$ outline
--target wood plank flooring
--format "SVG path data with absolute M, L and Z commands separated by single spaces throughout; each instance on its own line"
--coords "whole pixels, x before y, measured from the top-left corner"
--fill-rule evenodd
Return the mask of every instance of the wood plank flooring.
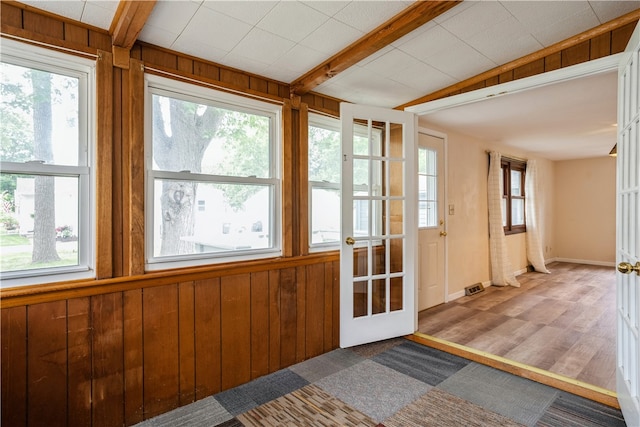
M 532 272 L 518 276 L 521 288 L 488 286 L 483 292 L 434 307 L 419 313 L 419 332 L 529 365 L 610 390 L 615 390 L 615 362 L 616 340 L 615 311 L 615 268 L 609 267 L 557 262 L 548 265 L 551 275 Z

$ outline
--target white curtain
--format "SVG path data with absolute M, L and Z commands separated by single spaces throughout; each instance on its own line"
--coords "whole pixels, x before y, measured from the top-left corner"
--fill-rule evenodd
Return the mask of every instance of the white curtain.
M 500 286 L 505 286 L 510 285 L 516 287 L 520 287 L 519 283 L 516 279 L 509 259 L 503 225 L 502 210 L 502 187 L 503 183 L 501 165 L 501 154 L 492 151 L 490 154 L 490 164 L 488 182 L 488 194 L 490 258 L 491 265 L 492 281 L 493 285 Z
M 537 162 L 534 160 L 528 160 L 525 178 L 525 185 L 526 233 L 526 251 L 528 260 L 534 268 L 536 272 L 550 273 L 546 267 L 542 247 L 541 233 L 539 219 L 539 206 L 537 202 L 538 195 L 537 180 Z

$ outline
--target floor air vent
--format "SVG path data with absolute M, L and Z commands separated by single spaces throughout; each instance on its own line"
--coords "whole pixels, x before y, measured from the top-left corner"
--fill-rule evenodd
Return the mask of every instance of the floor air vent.
M 465 296 L 469 296 L 484 291 L 484 287 L 480 282 L 476 284 L 465 288 Z

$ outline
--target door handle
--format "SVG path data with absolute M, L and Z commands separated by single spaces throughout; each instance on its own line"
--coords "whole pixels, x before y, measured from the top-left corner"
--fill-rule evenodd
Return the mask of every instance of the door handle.
M 637 275 L 640 275 L 640 261 L 639 261 L 634 265 L 633 265 L 627 262 L 622 262 L 618 264 L 617 269 L 620 272 L 624 274 L 630 274 L 635 271 Z
M 443 236 L 447 236 L 447 232 L 445 231 L 440 231 L 440 236 L 445 237 Z
M 352 237 L 348 237 L 345 239 L 345 243 L 348 245 L 354 245 L 355 241 Z

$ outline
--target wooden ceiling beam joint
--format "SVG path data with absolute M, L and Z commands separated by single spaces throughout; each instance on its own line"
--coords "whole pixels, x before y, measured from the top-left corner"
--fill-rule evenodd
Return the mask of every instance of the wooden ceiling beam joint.
M 129 53 L 137 39 L 153 9 L 157 0 L 121 0 L 110 27 L 109 32 L 112 38 L 113 51 L 114 57 L 114 65 L 123 68 L 128 68 L 129 64 Z

